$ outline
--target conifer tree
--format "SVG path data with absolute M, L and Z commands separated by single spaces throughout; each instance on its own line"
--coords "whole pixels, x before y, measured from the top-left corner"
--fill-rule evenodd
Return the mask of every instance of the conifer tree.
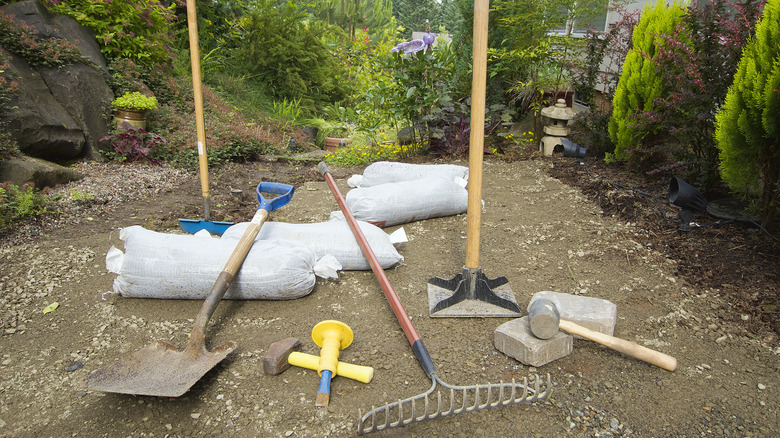
M 660 0 L 653 6 L 647 5 L 632 33 L 632 48 L 626 57 L 623 68 L 613 99 L 613 113 L 609 123 L 609 135 L 615 145 L 614 159 L 623 160 L 629 159 L 633 149 L 637 148 L 648 133 L 637 131 L 632 123 L 632 116 L 640 111 L 648 111 L 654 108 L 654 99 L 663 95 L 668 91 L 661 74 L 656 71 L 656 65 L 652 60 L 657 54 L 659 45 L 663 42 L 662 35 L 671 35 L 684 16 L 684 9 L 681 3 L 676 2 L 668 7 Z
M 716 140 L 720 153 L 720 175 L 731 189 L 747 195 L 761 194 L 762 225 L 771 228 L 780 197 L 780 0 L 768 0 L 756 30 L 756 37 L 744 48 L 733 83 L 728 92 L 725 103 L 716 116 Z

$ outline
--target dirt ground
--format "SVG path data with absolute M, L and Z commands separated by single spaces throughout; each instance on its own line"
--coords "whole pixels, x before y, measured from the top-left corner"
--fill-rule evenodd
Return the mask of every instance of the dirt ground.
M 535 369 L 501 353 L 493 345 L 494 331 L 506 318 L 429 318 L 426 282 L 432 277 L 453 277 L 465 262 L 466 215 L 403 224 L 410 241 L 397 246 L 405 261 L 386 272 L 433 359 L 443 382 L 466 385 L 550 375 L 554 388 L 549 401 L 500 407 L 421 422 L 373 434 L 377 436 L 532 436 L 638 436 L 779 436 L 780 391 L 777 299 L 780 246 L 758 230 L 738 224 L 696 228 L 687 236 L 677 234 L 676 209 L 665 200 L 666 187 L 657 181 L 623 181 L 603 163 L 587 167 L 569 159 L 533 157 L 512 162 L 487 158 L 484 165 L 480 263 L 488 277 L 506 276 L 522 309 L 534 293 L 547 290 L 608 299 L 618 306 L 617 335 L 677 357 L 680 367 L 671 373 L 584 340 L 575 340 L 572 354 Z M 206 333 L 210 348 L 234 340 L 239 347 L 181 398 L 159 398 L 90 392 L 81 386 L 87 374 L 159 338 L 183 348 L 201 302 L 123 298 L 110 294 L 115 275 L 106 271 L 104 257 L 111 245 L 120 245 L 115 229 L 135 224 L 159 231 L 178 232 L 177 218 L 201 218 L 200 188 L 195 175 L 188 176 L 177 189 L 125 204 L 119 210 L 46 231 L 18 245 L 8 237 L 0 249 L 3 332 L 0 341 L 0 435 L 17 437 L 102 436 L 265 436 L 296 437 L 355 436 L 359 411 L 424 392 L 430 385 L 371 272 L 341 272 L 338 280 L 319 280 L 311 295 L 291 301 L 222 301 Z M 324 221 L 338 206 L 313 163 L 264 161 L 227 166 L 211 175 L 214 220 L 247 221 L 257 206 L 252 194 L 259 181 L 285 182 L 297 186 L 292 202 L 271 214 L 274 221 L 305 223 Z M 261 361 L 271 343 L 290 336 L 302 340 L 304 352 L 319 354 L 309 334 L 316 323 L 330 318 L 345 322 L 354 330 L 355 342 L 341 353 L 340 360 L 375 367 L 375 377 L 368 385 L 337 376 L 333 381 L 330 407 L 314 406 L 319 380 L 316 372 L 294 368 L 276 377 L 263 374 Z M 347 193 L 346 178 L 362 169 L 331 168 L 343 193 Z M 631 185 L 655 196 L 656 200 L 612 185 L 609 181 Z M 56 300 L 60 307 L 45 315 L 41 309 Z M 696 221 L 715 222 L 702 213 Z

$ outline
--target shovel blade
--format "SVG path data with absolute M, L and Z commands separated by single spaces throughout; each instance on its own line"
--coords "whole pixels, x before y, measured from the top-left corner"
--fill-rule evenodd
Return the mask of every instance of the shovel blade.
M 210 352 L 203 347 L 199 351 L 191 352 L 187 350 L 180 352 L 171 344 L 158 340 L 142 349 L 130 354 L 116 363 L 94 371 L 86 379 L 86 389 L 105 392 L 153 396 L 178 397 L 182 395 L 212 368 L 236 348 L 236 344 L 232 342 L 227 343 Z
M 232 222 L 210 221 L 186 219 L 179 219 L 180 226 L 183 232 L 193 234 L 197 233 L 198 231 L 205 230 L 213 235 L 221 235 L 233 224 Z

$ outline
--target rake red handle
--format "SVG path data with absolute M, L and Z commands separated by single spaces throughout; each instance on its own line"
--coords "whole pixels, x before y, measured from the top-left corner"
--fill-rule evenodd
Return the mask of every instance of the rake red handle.
M 397 294 L 388 279 L 378 260 L 344 199 L 327 167 L 326 163 L 320 162 L 318 166 L 345 217 L 360 247 L 379 283 L 386 297 L 410 344 L 415 355 L 429 378 L 436 373 L 435 366 L 420 337 L 416 331 Z

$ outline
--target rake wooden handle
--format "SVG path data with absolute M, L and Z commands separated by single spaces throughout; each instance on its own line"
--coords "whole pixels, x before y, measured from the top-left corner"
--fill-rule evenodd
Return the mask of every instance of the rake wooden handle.
M 581 326 L 573 322 L 561 319 L 559 322 L 559 328 L 571 334 L 579 336 L 595 342 L 622 353 L 635 358 L 659 367 L 669 371 L 674 371 L 677 367 L 677 359 L 673 357 L 637 344 L 636 343 L 598 332 Z

